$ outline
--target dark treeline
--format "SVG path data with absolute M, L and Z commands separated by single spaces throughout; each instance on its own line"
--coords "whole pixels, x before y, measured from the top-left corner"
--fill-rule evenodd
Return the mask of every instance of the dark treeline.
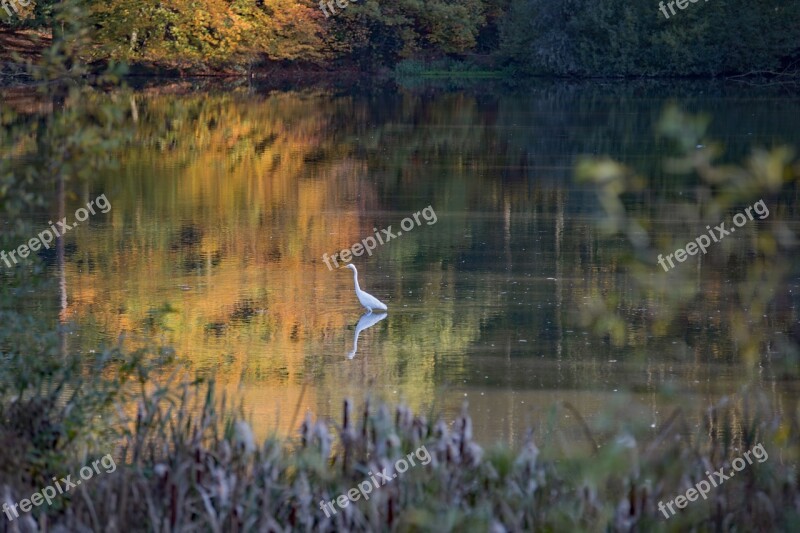
M 424 61 L 449 58 L 512 74 L 571 76 L 710 76 L 739 73 L 796 71 L 800 58 L 800 3 L 777 0 L 680 0 L 668 2 L 617 0 L 398 0 L 390 2 L 375 0 L 317 2 L 312 0 L 203 0 L 177 0 L 130 2 L 123 0 L 88 0 L 84 5 L 92 27 L 92 46 L 84 52 L 88 60 L 109 60 L 179 69 L 207 68 L 239 71 L 276 62 L 322 66 L 326 68 L 375 70 L 407 60 Z M 11 0 L 0 14 L 6 26 L 34 29 L 58 28 L 50 19 L 54 0 L 32 0 L 28 7 Z
M 613 0 L 518 0 L 512 2 L 500 25 L 500 53 L 523 69 L 535 73 L 589 76 L 681 76 L 747 73 L 757 70 L 778 71 L 789 68 L 800 59 L 800 3 L 775 0 L 759 0 L 747 2 L 742 0 L 683 0 L 676 2 Z

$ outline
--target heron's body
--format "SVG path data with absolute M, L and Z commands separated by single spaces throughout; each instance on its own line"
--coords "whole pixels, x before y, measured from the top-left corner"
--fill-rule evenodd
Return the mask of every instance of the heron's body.
M 354 264 L 348 264 L 347 267 L 354 271 L 354 279 L 355 291 L 358 299 L 362 306 L 366 308 L 370 313 L 374 310 L 384 311 L 388 310 L 387 306 L 379 300 L 365 291 L 361 290 L 358 280 L 358 272 Z

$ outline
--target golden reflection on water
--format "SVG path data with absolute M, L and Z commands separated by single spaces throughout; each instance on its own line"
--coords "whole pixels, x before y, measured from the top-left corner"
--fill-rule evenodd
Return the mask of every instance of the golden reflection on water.
M 92 194 L 106 193 L 113 209 L 75 232 L 66 265 L 68 302 L 65 316 L 79 325 L 78 349 L 87 349 L 127 333 L 165 338 L 195 370 L 214 373 L 225 392 L 242 398 L 259 435 L 293 433 L 306 411 L 338 419 L 345 396 L 360 402 L 368 392 L 391 401 L 405 400 L 414 410 L 455 414 L 468 399 L 479 439 L 518 442 L 529 425 L 546 434 L 555 403 L 569 401 L 589 420 L 617 401 L 648 425 L 663 422 L 679 399 L 662 393 L 665 386 L 683 392 L 683 399 L 704 405 L 735 389 L 749 377 L 726 358 L 725 336 L 709 338 L 700 352 L 683 345 L 641 361 L 576 326 L 576 310 L 610 291 L 625 290 L 625 278 L 609 250 L 600 247 L 585 204 L 591 195 L 571 183 L 571 170 L 548 149 L 538 162 L 511 133 L 528 120 L 532 129 L 549 127 L 553 114 L 523 114 L 513 102 L 486 110 L 472 96 L 441 96 L 434 105 L 414 96 L 386 104 L 392 113 L 374 109 L 368 99 L 313 93 L 278 92 L 260 98 L 237 94 L 173 96 L 138 94 L 131 98 L 137 114 L 137 144 L 125 153 L 117 172 L 99 177 L 69 200 L 76 205 Z M 356 325 L 363 313 L 354 295 L 350 271 L 329 271 L 320 257 L 347 247 L 429 205 L 436 210 L 438 222 L 422 225 L 357 260 L 362 287 L 390 305 L 387 317 L 360 333 L 357 352 L 351 356 Z M 723 285 L 705 289 L 709 312 L 729 304 Z M 646 347 L 651 340 L 635 322 L 624 333 L 632 346 Z M 556 424 L 577 431 L 578 423 L 559 410 Z M 576 149 L 566 140 L 561 150 L 568 162 Z

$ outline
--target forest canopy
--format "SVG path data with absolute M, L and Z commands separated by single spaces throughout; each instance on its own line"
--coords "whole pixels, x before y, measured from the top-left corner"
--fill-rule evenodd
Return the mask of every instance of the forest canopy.
M 370 70 L 393 66 L 404 59 L 429 60 L 449 57 L 457 60 L 481 58 L 484 64 L 522 74 L 569 76 L 710 76 L 741 73 L 796 70 L 800 54 L 800 2 L 726 0 L 669 2 L 617 0 L 400 0 L 333 0 L 327 3 L 310 0 L 147 0 L 131 3 L 125 0 L 87 0 L 84 4 L 92 28 L 91 47 L 83 53 L 91 60 L 149 64 L 171 68 L 237 68 L 273 62 L 287 62 L 336 68 L 352 66 Z M 8 27 L 42 29 L 54 27 L 51 17 L 55 0 L 31 0 L 27 6 L 9 0 L 10 9 L 0 10 L 3 24 Z

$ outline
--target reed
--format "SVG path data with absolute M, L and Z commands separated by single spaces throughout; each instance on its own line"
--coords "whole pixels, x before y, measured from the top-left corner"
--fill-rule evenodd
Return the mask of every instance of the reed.
M 13 522 L 0 521 L 6 531 L 64 528 L 71 531 L 537 531 L 724 530 L 735 525 L 744 530 L 787 530 L 798 512 L 797 470 L 798 427 L 796 415 L 776 415 L 765 400 L 752 393 L 724 401 L 707 412 L 702 426 L 693 433 L 678 410 L 652 436 L 603 434 L 583 424 L 588 453 L 569 457 L 545 458 L 532 434 L 517 451 L 499 445 L 486 450 L 472 439 L 472 423 L 467 408 L 450 424 L 414 413 L 404 405 L 392 407 L 366 398 L 355 416 L 352 401 L 344 403 L 341 424 L 307 417 L 300 425 L 298 439 L 269 438 L 257 443 L 239 406 L 228 406 L 211 381 L 193 380 L 171 388 L 146 386 L 135 369 L 145 361 L 144 357 L 125 365 L 124 381 L 138 388 L 136 414 L 120 415 L 116 472 L 94 478 L 49 507 L 41 507 Z M 15 449 L 42 447 L 42 416 L 37 427 L 21 428 L 7 408 L 4 415 L 18 424 L 4 424 L 0 434 L 3 443 L 16 445 L 1 447 L 0 461 L 19 464 L 15 483 L 0 481 L 0 496 L 14 502 L 40 488 L 47 476 L 75 472 L 88 456 L 60 456 L 61 462 L 20 461 Z M 760 441 L 770 454 L 770 461 L 755 464 L 712 491 L 707 501 L 696 501 L 666 521 L 658 509 L 658 501 L 671 499 L 714 471 Z M 433 458 L 427 466 L 418 465 L 372 492 L 368 501 L 360 500 L 327 517 L 319 505 L 347 492 L 370 473 L 384 470 L 423 444 Z M 37 407 L 42 413 L 71 407 L 32 395 L 18 412 Z M 127 397 L 123 386 L 117 390 L 119 401 Z

